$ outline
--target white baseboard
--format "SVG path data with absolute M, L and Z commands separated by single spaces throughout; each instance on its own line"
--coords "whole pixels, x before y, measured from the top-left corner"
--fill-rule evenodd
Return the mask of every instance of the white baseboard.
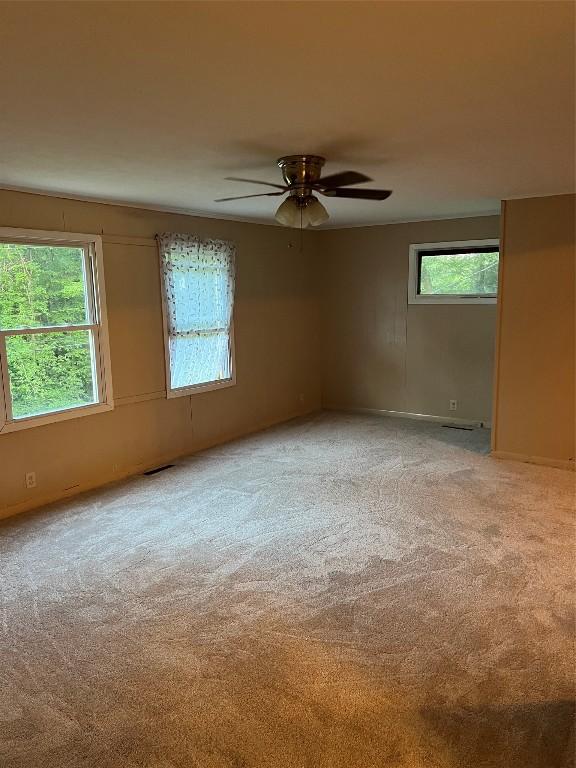
M 397 411 L 381 409 L 363 408 L 348 408 L 328 407 L 324 406 L 326 410 L 332 410 L 353 413 L 358 413 L 376 415 L 397 418 L 405 418 L 445 424 L 452 424 L 460 426 L 465 426 L 477 428 L 485 428 L 489 429 L 491 425 L 489 422 L 451 417 Z
M 532 456 L 518 453 L 502 451 L 495 451 L 493 450 L 490 455 L 497 459 L 517 461 L 533 464 L 553 467 L 573 471 L 576 469 L 574 459 L 566 459 L 568 460 L 536 456 Z

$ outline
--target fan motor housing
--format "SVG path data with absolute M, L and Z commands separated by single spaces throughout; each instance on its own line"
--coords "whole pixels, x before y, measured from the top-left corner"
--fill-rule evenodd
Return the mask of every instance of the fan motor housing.
M 301 198 L 309 198 L 312 194 L 311 185 L 317 182 L 320 178 L 321 170 L 325 163 L 325 158 L 320 156 L 303 154 L 285 156 L 278 159 L 277 163 L 281 170 L 286 184 L 291 187 L 290 194 Z

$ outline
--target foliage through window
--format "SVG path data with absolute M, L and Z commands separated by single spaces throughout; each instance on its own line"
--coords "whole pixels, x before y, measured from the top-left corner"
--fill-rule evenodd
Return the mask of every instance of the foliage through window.
M 0 416 L 0 427 L 38 423 L 38 418 L 111 402 L 110 382 L 106 380 L 107 341 L 101 319 L 100 296 L 97 283 L 96 244 L 100 240 L 91 236 L 73 236 L 66 233 L 28 233 L 8 239 L 5 231 L 0 230 L 0 358 L 2 378 L 3 407 Z
M 234 384 L 232 314 L 233 310 L 235 249 L 233 245 L 225 241 L 199 238 L 189 235 L 167 233 L 158 236 L 162 270 L 166 335 L 168 394 L 172 396 L 204 389 L 226 386 Z
M 499 247 L 497 240 L 482 243 L 452 243 L 411 245 L 410 283 L 409 298 L 412 303 L 460 303 L 469 303 L 481 301 L 494 301 L 497 295 L 498 284 Z

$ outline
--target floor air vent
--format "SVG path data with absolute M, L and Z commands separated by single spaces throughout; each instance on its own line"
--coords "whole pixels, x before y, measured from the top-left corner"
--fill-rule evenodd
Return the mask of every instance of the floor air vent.
M 168 469 L 175 466 L 172 464 L 167 464 L 144 472 L 143 475 L 150 476 L 158 473 Z

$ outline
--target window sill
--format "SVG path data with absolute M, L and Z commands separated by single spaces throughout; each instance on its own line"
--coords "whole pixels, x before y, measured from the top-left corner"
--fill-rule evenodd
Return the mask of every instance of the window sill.
M 449 305 L 482 304 L 490 304 L 495 305 L 497 302 L 497 297 L 493 296 L 473 297 L 466 297 L 442 295 L 432 296 L 410 296 L 408 300 L 408 305 Z
M 167 398 L 169 399 L 201 393 L 235 386 L 236 382 L 235 376 L 234 378 L 202 384 L 189 387 L 185 387 L 177 389 L 168 389 L 167 394 Z
M 100 403 L 97 404 L 48 413 L 43 415 L 33 416 L 12 421 L 6 423 L 0 427 L 0 434 L 8 433 L 30 428 L 43 426 L 49 424 L 113 410 L 114 405 L 109 403 Z

